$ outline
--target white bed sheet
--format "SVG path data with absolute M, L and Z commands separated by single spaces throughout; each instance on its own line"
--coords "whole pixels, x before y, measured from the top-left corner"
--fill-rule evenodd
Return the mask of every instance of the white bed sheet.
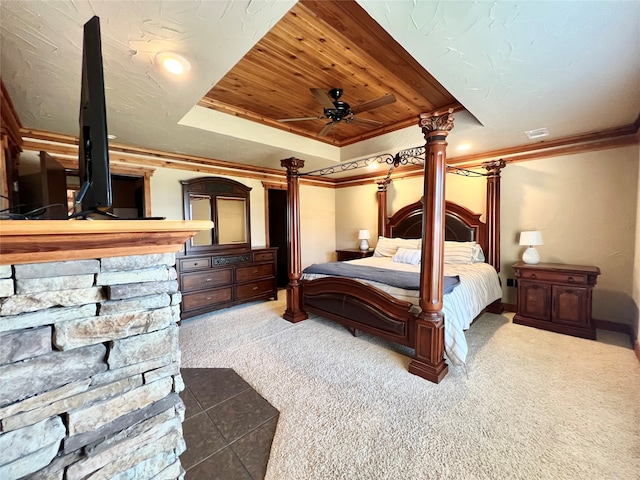
M 468 351 L 468 347 L 464 331 L 468 329 L 472 321 L 487 305 L 500 298 L 502 294 L 497 272 L 491 265 L 484 263 L 475 263 L 471 264 L 445 264 L 443 273 L 447 276 L 460 276 L 460 284 L 449 293 L 444 295 L 443 302 L 443 309 L 445 325 L 445 353 L 451 364 L 458 366 L 465 364 Z M 415 266 L 407 264 L 393 262 L 391 257 L 370 257 L 351 261 L 350 263 L 404 271 L 420 272 L 420 265 Z M 363 280 L 358 281 L 369 284 L 401 300 L 408 301 L 414 305 L 415 313 L 419 312 L 419 292 L 415 290 L 406 290 L 376 282 Z M 303 279 L 313 279 L 327 276 L 319 274 L 303 274 Z

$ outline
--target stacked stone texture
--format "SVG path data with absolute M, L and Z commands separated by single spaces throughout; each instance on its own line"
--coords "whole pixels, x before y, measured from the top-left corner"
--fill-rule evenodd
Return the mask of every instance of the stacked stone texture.
M 179 305 L 180 301 L 173 254 L 154 254 L 110 258 L 5 266 L 0 266 L 0 453 L 0 480 L 21 479 L 73 480 L 88 479 L 148 479 L 165 480 L 185 478 L 178 456 L 185 450 L 182 428 L 185 407 L 177 394 L 185 388 L 180 373 L 180 354 L 178 340 Z

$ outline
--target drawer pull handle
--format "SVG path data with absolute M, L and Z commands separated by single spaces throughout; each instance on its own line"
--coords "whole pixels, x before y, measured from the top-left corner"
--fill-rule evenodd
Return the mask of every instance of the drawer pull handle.
M 258 290 L 258 287 L 256 286 L 254 286 L 252 290 L 255 290 L 253 291 Z
M 209 282 L 213 279 L 210 278 L 207 278 L 206 277 L 205 282 Z
M 256 269 L 255 268 L 252 272 L 252 274 L 254 274 L 258 273 L 258 270 Z
M 211 300 L 213 298 L 211 296 L 207 296 L 206 298 L 207 300 Z
M 573 277 L 571 275 L 569 278 L 568 276 L 567 282 L 570 283 L 574 283 L 575 281 Z
M 533 279 L 537 279 L 537 275 L 534 273 L 533 275 L 532 273 L 530 278 Z

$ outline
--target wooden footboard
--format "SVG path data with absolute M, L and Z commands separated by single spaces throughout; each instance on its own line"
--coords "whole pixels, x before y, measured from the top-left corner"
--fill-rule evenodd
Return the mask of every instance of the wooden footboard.
M 414 347 L 415 337 L 415 322 L 416 318 L 410 311 L 412 307 L 411 303 L 399 300 L 375 288 L 358 281 L 341 277 L 326 277 L 312 280 L 305 280 L 301 281 L 302 295 L 302 309 L 307 312 L 312 312 L 340 323 L 350 328 L 363 331 L 407 346 Z

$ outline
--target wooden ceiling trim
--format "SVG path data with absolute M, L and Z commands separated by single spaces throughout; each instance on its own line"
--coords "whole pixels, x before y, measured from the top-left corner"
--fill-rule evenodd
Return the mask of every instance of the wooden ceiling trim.
M 241 118 L 254 121 L 276 128 L 309 138 L 331 144 L 334 143 L 331 138 L 320 138 L 298 125 L 293 125 L 290 123 L 283 123 L 258 115 L 253 112 L 237 108 L 231 105 L 208 98 L 203 98 L 197 105 Z M 295 122 L 298 124 L 307 122 Z
M 344 146 L 402 128 L 413 123 L 418 114 L 458 102 L 427 72 L 354 1 L 328 2 L 303 0 L 294 6 L 201 101 L 200 105 L 330 144 Z M 329 120 L 324 118 L 292 122 L 277 122 L 278 119 L 324 116 L 323 108 L 310 93 L 309 88 L 343 88 L 344 94 L 341 100 L 353 106 L 378 98 L 390 92 L 396 96 L 397 101 L 381 108 L 359 113 L 356 118 L 379 121 L 382 125 L 377 129 L 362 124 L 342 122 L 335 124 L 327 136 L 319 138 L 317 134 Z M 435 93 L 435 101 L 424 97 Z
M 136 147 L 131 147 L 112 143 L 109 148 L 109 157 L 128 166 L 137 165 L 191 171 L 215 175 L 231 176 L 261 180 L 272 180 L 280 181 L 286 178 L 286 171 L 282 169 L 272 169 L 216 160 L 193 156 Z M 22 128 L 21 133 L 23 140 L 24 149 L 30 151 L 45 151 L 51 154 L 73 157 L 77 156 L 77 139 L 72 136 L 39 130 Z M 301 179 L 301 184 L 332 188 L 338 183 L 336 179 L 326 177 L 308 176 Z

